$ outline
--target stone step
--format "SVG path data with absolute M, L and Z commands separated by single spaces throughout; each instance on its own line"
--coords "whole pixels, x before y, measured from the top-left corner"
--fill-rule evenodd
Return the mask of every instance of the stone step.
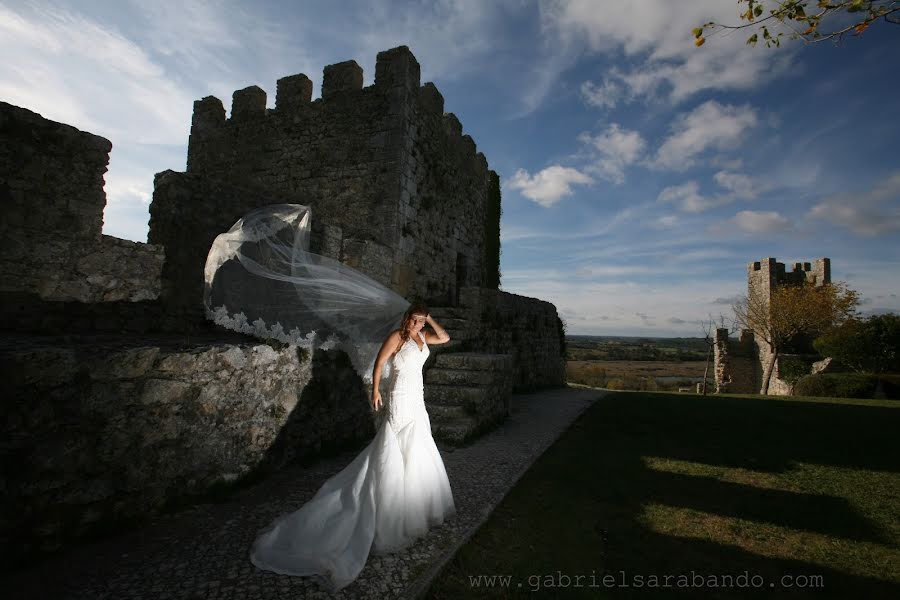
M 440 405 L 463 406 L 473 409 L 485 402 L 487 394 L 489 394 L 489 388 L 482 386 L 450 385 L 433 384 L 425 384 L 424 389 L 424 398 L 427 405 Z
M 427 406 L 427 410 L 431 423 L 447 423 L 462 419 L 469 418 L 472 416 L 464 406 L 431 404 Z
M 451 336 L 451 340 L 459 340 L 463 341 L 471 338 L 470 330 L 463 328 L 450 328 L 445 328 L 446 332 Z
M 462 445 L 469 441 L 483 425 L 474 417 L 466 417 L 451 422 L 441 423 L 432 423 L 432 432 L 435 438 L 442 442 L 453 445 Z
M 507 412 L 509 402 L 508 389 L 506 393 L 500 386 L 468 386 L 425 384 L 425 402 L 429 408 L 440 406 L 453 406 L 463 408 L 466 413 L 476 417 L 481 421 L 492 418 L 498 414 Z
M 448 343 L 430 345 L 429 350 L 432 355 L 438 356 L 450 353 L 458 353 L 459 348 L 465 345 L 465 340 L 453 337 L 451 333 L 451 339 Z
M 425 382 L 431 384 L 458 385 L 483 385 L 488 386 L 497 382 L 497 375 L 495 371 L 481 370 L 469 370 L 444 368 L 435 366 L 428 370 L 425 375 Z
M 441 368 L 463 370 L 511 371 L 513 367 L 513 359 L 511 355 L 505 354 L 487 354 L 472 352 L 456 352 L 443 354 L 437 357 L 434 367 Z
M 435 320 L 448 331 L 454 330 L 469 329 L 469 319 L 448 317 L 439 319 L 435 316 Z
M 449 318 L 469 319 L 471 315 L 469 309 L 466 309 L 458 307 L 431 307 L 428 312 L 440 323 Z

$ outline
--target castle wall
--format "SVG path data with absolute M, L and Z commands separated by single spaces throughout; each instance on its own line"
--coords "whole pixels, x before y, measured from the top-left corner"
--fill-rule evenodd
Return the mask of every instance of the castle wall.
M 111 144 L 107 139 L 44 118 L 39 114 L 0 101 L 0 237 L 2 244 L 0 255 L 0 306 L 13 307 L 21 298 L 29 297 L 31 306 L 45 301 L 112 302 L 140 302 L 158 297 L 163 256 L 162 248 L 102 235 L 102 218 L 106 200 L 103 176 L 107 169 Z
M 420 87 L 418 62 L 406 47 L 378 53 L 374 86 L 362 88 L 362 70 L 353 60 L 324 68 L 322 98 L 311 102 L 312 83 L 303 73 L 279 80 L 274 110 L 265 109 L 266 93 L 256 86 L 237 91 L 233 96 L 231 116 L 227 120 L 222 102 L 211 96 L 195 102 L 186 173 L 214 180 L 253 185 L 311 207 L 312 222 L 328 224 L 341 232 L 336 258 L 363 271 L 406 297 L 418 295 L 433 303 L 453 301 L 460 286 L 483 284 L 485 203 L 489 182 L 488 164 L 452 114 L 443 114 L 443 100 L 432 83 Z M 191 220 L 195 205 L 183 203 L 179 208 L 179 218 Z M 151 241 L 170 238 L 151 220 Z M 268 197 L 254 198 L 255 206 L 272 203 Z M 226 216 L 233 222 L 243 214 L 231 213 Z
M 485 288 L 462 288 L 460 295 L 460 305 L 468 310 L 474 317 L 469 325 L 468 339 L 474 351 L 495 354 L 507 354 L 513 357 L 514 370 L 513 389 L 516 393 L 540 388 L 565 385 L 565 358 L 562 352 L 562 332 L 555 306 L 551 303 L 537 299 Z
M 255 342 L 221 343 L 197 342 L 189 348 L 167 339 L 137 338 L 130 343 L 96 336 L 72 342 L 43 338 L 20 338 L 0 345 L 0 394 L 4 399 L 4 463 L 16 467 L 4 470 L 0 483 L 4 491 L 0 516 L 0 553 L 8 564 L 32 552 L 52 550 L 70 539 L 151 514 L 192 494 L 202 494 L 215 485 L 228 484 L 295 459 L 370 438 L 374 431 L 365 390 L 345 356 L 319 350 L 314 357 L 291 346 L 278 349 Z
M 487 286 L 485 270 L 485 231 L 490 175 L 484 155 L 476 150 L 476 145 L 470 136 L 462 134 L 462 126 L 455 115 L 443 112 L 443 99 L 436 87 L 429 83 L 417 89 L 409 104 L 411 111 L 401 162 L 399 225 L 400 237 L 395 256 L 395 277 L 392 282 L 397 289 L 413 292 L 432 302 L 456 305 L 460 288 L 471 286 Z
M 229 230 L 237 220 L 252 209 L 262 205 L 295 201 L 296 199 L 283 196 L 273 197 L 271 193 L 258 187 L 187 173 L 164 171 L 155 176 L 153 200 L 150 207 L 150 229 L 147 240 L 166 248 L 166 259 L 162 269 L 161 301 L 164 307 L 164 329 L 173 331 L 209 330 L 213 325 L 205 319 L 203 303 L 204 269 L 209 250 L 216 236 Z

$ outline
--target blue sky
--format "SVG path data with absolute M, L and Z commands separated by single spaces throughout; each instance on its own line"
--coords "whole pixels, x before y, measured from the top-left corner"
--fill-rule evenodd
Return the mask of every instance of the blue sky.
M 691 28 L 706 21 L 737 22 L 738 6 L 732 0 L 617 0 L 387 2 L 382 0 L 351 2 L 135 2 L 125 1 L 33 2 L 0 0 L 0 99 L 112 140 L 104 234 L 145 242 L 154 172 L 184 169 L 193 101 L 211 94 L 230 107 L 231 92 L 255 83 L 267 91 L 272 108 L 277 78 L 301 72 L 311 77 L 318 98 L 323 66 L 353 58 L 364 68 L 365 86 L 373 82 L 376 53 L 407 44 L 422 65 L 422 82 L 433 81 L 501 179 L 503 195 L 501 289 L 554 302 L 571 334 L 697 336 L 701 319 L 730 312 L 731 299 L 746 292 L 746 264 L 772 255 L 787 264 L 831 257 L 834 279 L 846 281 L 863 295 L 863 312 L 900 311 L 900 89 L 894 58 L 900 50 L 900 25 L 876 24 L 861 37 L 812 45 L 788 42 L 779 49 L 746 47 L 747 32 L 712 36 L 702 48 L 692 46 Z

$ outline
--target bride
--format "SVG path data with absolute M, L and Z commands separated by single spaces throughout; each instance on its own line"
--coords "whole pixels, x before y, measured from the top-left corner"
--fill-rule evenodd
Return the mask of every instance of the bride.
M 295 512 L 282 515 L 259 532 L 250 552 L 251 561 L 259 568 L 289 575 L 318 577 L 335 590 L 350 584 L 362 570 L 370 552 L 385 554 L 401 549 L 455 513 L 455 505 L 444 465 L 433 439 L 423 396 L 423 366 L 430 353 L 429 345 L 448 343 L 450 336 L 430 315 L 425 304 L 415 303 L 405 312 L 401 327 L 387 335 L 375 360 L 371 403 L 383 418 L 374 439 L 348 466 L 325 482 L 313 498 Z M 392 361 L 387 402 L 383 402 L 379 387 L 383 367 L 387 361 Z M 427 322 L 434 332 L 422 332 Z
M 289 575 L 314 576 L 336 590 L 351 583 L 361 572 L 370 553 L 390 553 L 406 546 L 455 513 L 455 505 L 443 462 L 434 442 L 424 402 L 422 369 L 430 353 L 429 346 L 448 342 L 450 337 L 421 303 L 413 304 L 381 283 L 331 257 L 310 252 L 311 224 L 310 207 L 297 204 L 274 204 L 251 210 L 212 243 L 204 269 L 204 304 L 207 317 L 224 328 L 309 349 L 339 347 L 346 352 L 357 374 L 372 387 L 371 403 L 381 421 L 373 441 L 345 468 L 325 482 L 314 497 L 295 512 L 283 514 L 259 532 L 250 552 L 251 562 L 261 569 Z M 384 372 L 389 393 L 383 404 L 380 387 Z M 422 331 L 427 323 L 433 332 Z

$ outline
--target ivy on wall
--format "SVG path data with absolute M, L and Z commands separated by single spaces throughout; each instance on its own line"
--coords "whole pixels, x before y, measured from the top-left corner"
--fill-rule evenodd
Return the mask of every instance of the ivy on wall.
M 500 219 L 502 214 L 500 182 L 499 174 L 491 170 L 485 214 L 485 224 L 484 228 L 485 236 L 484 251 L 485 287 L 495 289 L 499 288 L 501 275 L 500 270 Z

